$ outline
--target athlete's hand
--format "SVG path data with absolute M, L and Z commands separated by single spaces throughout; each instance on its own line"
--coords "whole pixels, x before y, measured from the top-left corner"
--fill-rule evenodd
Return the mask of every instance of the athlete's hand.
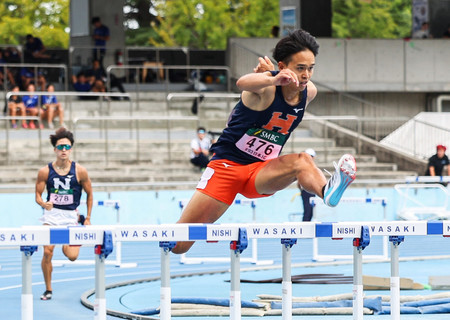
M 86 217 L 84 222 L 83 225 L 91 225 L 90 218 L 91 217 Z
M 299 81 L 297 76 L 292 70 L 285 68 L 280 71 L 274 78 L 274 85 L 277 86 L 284 86 L 288 85 L 292 83 L 295 83 L 298 88 L 299 84 Z
M 259 61 L 258 65 L 252 70 L 256 73 L 260 73 L 268 71 L 274 71 L 275 69 L 275 68 L 271 60 L 266 56 L 263 57 L 265 58 L 259 57 L 259 59 L 258 57 Z
M 43 208 L 48 211 L 52 209 L 53 209 L 53 203 L 49 201 L 47 203 L 46 201 L 43 205 Z

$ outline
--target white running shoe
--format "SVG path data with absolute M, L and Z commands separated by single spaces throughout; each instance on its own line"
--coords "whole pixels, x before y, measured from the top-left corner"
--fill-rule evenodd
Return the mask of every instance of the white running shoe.
M 344 192 L 349 185 L 355 180 L 356 176 L 356 164 L 355 160 L 353 156 L 349 154 L 346 154 L 341 157 L 337 165 L 334 161 L 335 172 L 327 183 L 324 189 L 324 203 L 329 206 L 332 207 L 336 206 L 339 202 Z

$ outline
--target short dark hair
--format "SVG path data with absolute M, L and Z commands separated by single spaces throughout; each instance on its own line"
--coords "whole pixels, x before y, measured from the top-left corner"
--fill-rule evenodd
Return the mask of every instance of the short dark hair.
M 293 31 L 288 35 L 282 38 L 277 44 L 274 50 L 273 54 L 273 58 L 278 62 L 282 61 L 286 64 L 289 63 L 292 55 L 298 52 L 307 50 L 308 49 L 316 56 L 318 53 L 319 45 L 314 37 L 309 33 L 301 29 L 298 29 Z
M 34 37 L 30 34 L 27 34 L 26 36 L 26 40 L 32 39 Z
M 92 18 L 91 23 L 92 24 L 96 24 L 94 23 L 100 22 L 100 17 L 96 16 Z
M 50 140 L 53 147 L 57 147 L 56 146 L 57 141 L 61 139 L 66 138 L 70 141 L 72 146 L 74 145 L 74 140 L 73 133 L 67 130 L 66 128 L 62 127 L 57 130 L 56 130 L 55 134 L 50 135 Z

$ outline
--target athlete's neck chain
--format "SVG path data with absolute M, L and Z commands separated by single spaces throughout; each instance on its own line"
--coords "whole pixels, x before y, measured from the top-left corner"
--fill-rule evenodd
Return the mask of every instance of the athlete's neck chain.
M 54 165 L 53 164 L 54 168 L 55 168 L 61 171 L 65 171 L 66 170 L 68 166 L 67 167 L 67 163 L 64 163 L 63 167 L 62 165 L 61 167 L 56 165 L 56 161 Z M 70 161 L 69 164 L 70 166 Z

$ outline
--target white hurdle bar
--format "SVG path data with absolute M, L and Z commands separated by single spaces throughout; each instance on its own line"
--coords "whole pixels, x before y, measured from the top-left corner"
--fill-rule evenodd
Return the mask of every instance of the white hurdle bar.
M 400 319 L 400 300 L 398 247 L 405 236 L 422 235 L 442 235 L 450 238 L 450 221 L 378 221 L 373 222 L 343 222 L 333 223 L 299 222 L 271 224 L 222 224 L 183 224 L 149 225 L 52 227 L 45 226 L 16 228 L 0 228 L 0 246 L 21 246 L 23 258 L 22 320 L 33 320 L 33 301 L 31 287 L 31 256 L 34 251 L 33 247 L 39 245 L 65 244 L 78 245 L 95 245 L 96 267 L 94 320 L 106 320 L 105 277 L 105 260 L 113 249 L 113 238 L 122 241 L 136 242 L 159 241 L 161 249 L 161 319 L 166 320 L 171 319 L 170 258 L 170 251 L 177 241 L 230 241 L 231 259 L 230 318 L 234 320 L 241 319 L 240 266 L 240 255 L 247 246 L 248 239 L 259 238 L 280 239 L 283 251 L 282 314 L 283 320 L 292 320 L 291 246 L 295 244 L 297 239 L 321 237 L 336 238 L 353 238 L 353 279 L 353 319 L 358 320 L 363 319 L 362 254 L 363 249 L 370 244 L 370 238 L 374 236 L 389 236 L 391 244 L 391 319 L 396 320 Z
M 406 177 L 405 178 L 405 183 L 441 183 L 441 182 L 445 183 L 449 183 L 450 181 L 450 176 L 408 176 Z
M 115 245 L 115 260 L 107 260 L 106 263 L 108 265 L 113 265 L 117 267 L 124 268 L 133 268 L 137 267 L 137 263 L 129 262 L 131 263 L 122 263 L 122 245 L 120 241 L 114 243 Z M 109 207 L 114 209 L 116 213 L 116 224 L 119 225 L 120 223 L 120 200 L 93 200 L 93 206 L 98 206 Z M 52 262 L 53 266 L 76 265 L 94 265 L 96 260 L 86 260 L 78 259 L 74 261 L 64 260 L 53 260 Z M 87 200 L 81 200 L 80 204 L 85 204 Z
M 180 264 L 199 264 L 207 262 L 229 262 L 231 258 L 225 257 L 187 257 L 185 253 L 180 256 Z M 258 242 L 257 238 L 253 238 L 252 241 L 251 254 L 251 258 L 240 258 L 240 262 L 248 262 L 257 265 L 272 265 L 274 260 L 258 260 Z M 249 206 L 252 208 L 252 223 L 256 223 L 256 200 L 246 199 L 234 199 L 234 205 Z M 184 199 L 179 201 L 179 206 L 182 211 L 187 204 L 189 200 L 188 199 Z
M 383 220 L 385 221 L 387 218 L 387 214 L 386 210 L 387 204 L 387 198 L 381 197 L 344 197 L 340 199 L 340 203 L 354 204 L 370 204 L 381 205 L 383 209 Z M 317 237 L 313 239 L 313 261 L 331 261 L 339 259 L 351 259 L 354 257 L 351 255 L 320 255 L 318 251 L 319 249 L 318 239 Z M 383 238 L 382 251 L 382 255 L 367 255 L 363 257 L 366 259 L 388 260 L 388 238 L 387 236 Z M 319 205 L 324 204 L 322 199 L 317 197 L 310 198 L 310 203 L 312 207 L 313 213 L 313 220 L 315 216 L 315 208 Z M 343 237 L 339 237 L 338 239 Z

